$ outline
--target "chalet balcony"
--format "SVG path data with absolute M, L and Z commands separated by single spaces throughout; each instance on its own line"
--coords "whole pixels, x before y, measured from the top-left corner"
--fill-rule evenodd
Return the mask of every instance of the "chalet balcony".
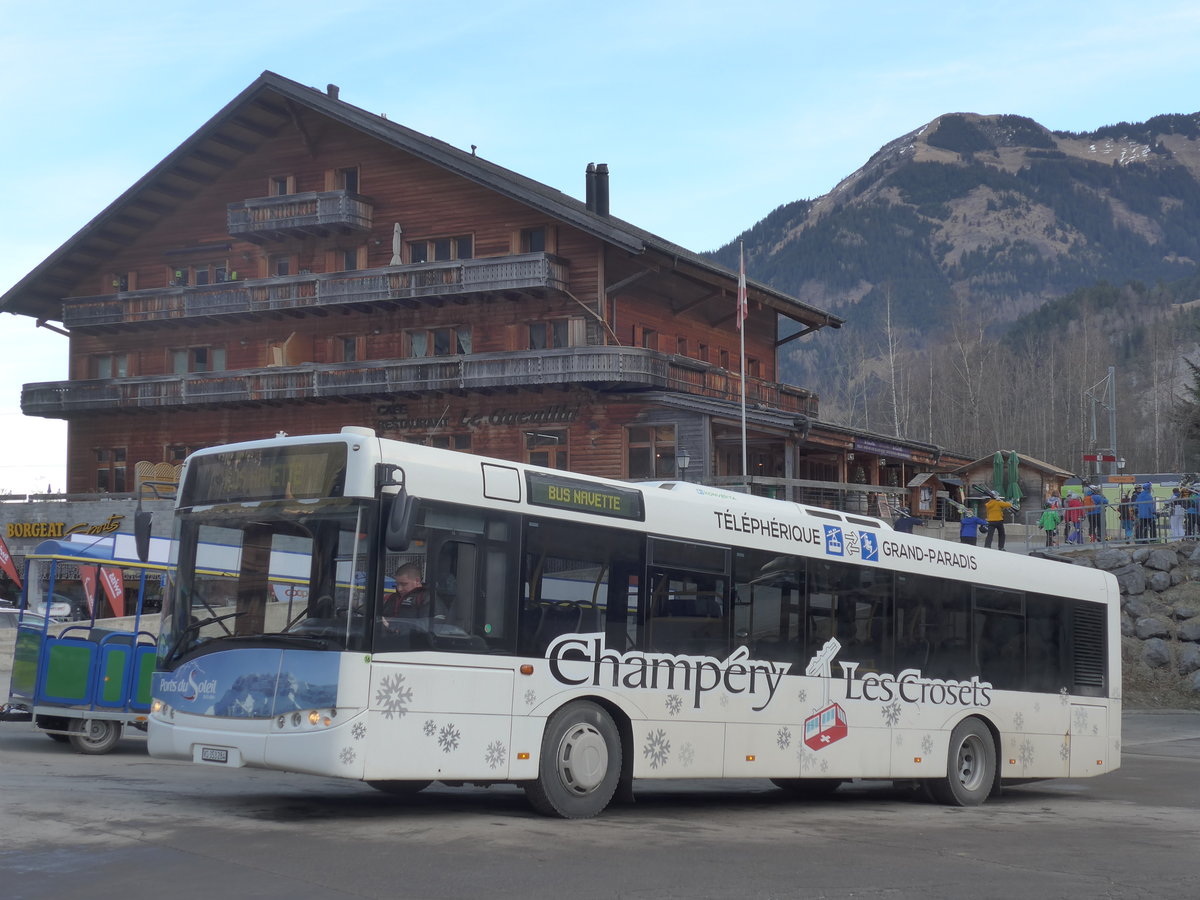
M 207 285 L 130 291 L 119 294 L 66 299 L 63 303 L 63 324 L 69 328 L 124 325 L 220 316 L 254 316 L 292 311 L 324 314 L 323 309 L 359 304 L 400 303 L 415 308 L 424 303 L 455 296 L 556 292 L 568 289 L 568 262 L 543 252 L 520 255 L 405 265 L 355 271 L 275 277 L 225 282 Z
M 431 393 L 488 393 L 499 390 L 580 387 L 609 391 L 670 391 L 739 402 L 741 385 L 735 374 L 694 361 L 640 348 L 587 346 L 560 350 L 478 354 L 461 356 L 259 368 L 247 370 L 28 384 L 22 390 L 22 410 L 27 415 L 67 419 L 78 413 L 238 406 L 359 399 L 418 398 Z M 808 415 L 816 415 L 816 398 L 806 390 L 757 379 L 747 379 L 747 404 Z
M 372 226 L 373 204 L 366 198 L 344 190 L 308 192 L 256 198 L 229 204 L 227 208 L 228 232 L 230 237 L 260 243 L 298 237 L 325 237 L 334 234 L 368 231 Z

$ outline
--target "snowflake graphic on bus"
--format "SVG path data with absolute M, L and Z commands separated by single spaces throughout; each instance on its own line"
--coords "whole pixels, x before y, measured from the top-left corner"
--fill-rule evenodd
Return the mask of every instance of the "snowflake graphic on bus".
M 824 548 L 827 555 L 841 557 L 859 557 L 865 561 L 877 562 L 879 558 L 879 545 L 877 536 L 871 532 L 850 530 L 834 525 L 824 525 Z

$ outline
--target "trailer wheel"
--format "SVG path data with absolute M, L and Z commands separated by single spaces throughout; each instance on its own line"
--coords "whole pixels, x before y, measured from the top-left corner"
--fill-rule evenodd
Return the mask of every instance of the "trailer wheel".
M 69 726 L 70 720 L 64 717 L 38 716 L 36 722 L 37 727 L 46 729 L 67 730 Z M 57 743 L 65 743 L 69 740 L 68 735 L 60 733 L 46 733 L 46 736 Z
M 541 814 L 566 818 L 584 818 L 597 815 L 608 805 L 616 789 L 621 772 L 622 748 L 619 732 L 610 715 L 598 705 L 589 701 L 574 701 L 556 711 L 547 722 L 542 745 L 538 779 L 525 785 L 526 795 L 532 806 Z
M 99 755 L 109 753 L 120 739 L 122 728 L 120 723 L 112 720 L 83 719 L 71 721 L 69 740 L 73 748 L 79 753 L 91 755 Z

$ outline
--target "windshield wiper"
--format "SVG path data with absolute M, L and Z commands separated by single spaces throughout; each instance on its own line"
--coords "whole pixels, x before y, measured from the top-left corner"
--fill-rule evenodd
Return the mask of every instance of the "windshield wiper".
M 329 645 L 328 639 L 298 634 L 287 634 L 279 632 L 251 635 L 234 635 L 217 639 L 226 642 L 238 642 L 261 641 L 292 644 L 298 646 L 313 646 L 319 649 L 326 649 Z
M 245 615 L 245 611 L 230 613 L 197 620 L 190 623 L 181 630 L 170 650 L 166 656 L 167 661 L 175 660 L 185 640 L 190 633 L 213 623 Z M 226 627 L 226 636 L 233 637 Z

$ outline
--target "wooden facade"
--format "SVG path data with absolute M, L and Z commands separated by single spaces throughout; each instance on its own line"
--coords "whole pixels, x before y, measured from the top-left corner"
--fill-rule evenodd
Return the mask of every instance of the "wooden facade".
M 726 479 L 741 472 L 741 363 L 736 319 L 737 274 L 609 215 L 606 167 L 588 167 L 586 203 L 343 102 L 332 89 L 322 93 L 267 72 L 0 300 L 0 309 L 63 323 L 70 336 L 69 380 L 24 386 L 24 412 L 69 421 L 68 491 L 130 491 L 136 461 L 176 463 L 197 447 L 274 435 L 334 431 L 348 424 L 370 426 L 382 435 L 620 478 L 677 477 L 677 451 L 688 450 L 693 480 Z M 751 479 L 792 479 L 904 486 L 911 472 L 932 466 L 940 454 L 932 445 L 871 436 L 819 422 L 816 397 L 802 388 L 778 384 L 776 348 L 793 335 L 842 324 L 839 318 L 753 282 L 745 327 L 746 429 Z

